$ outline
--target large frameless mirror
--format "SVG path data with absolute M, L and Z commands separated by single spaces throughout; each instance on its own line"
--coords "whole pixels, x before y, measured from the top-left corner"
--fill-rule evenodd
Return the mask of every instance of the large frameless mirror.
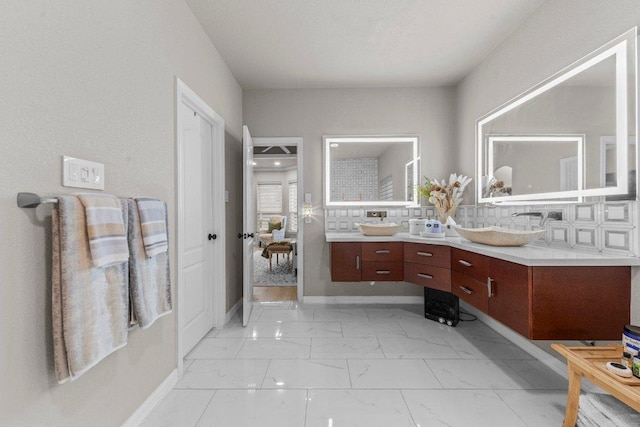
M 417 205 L 416 189 L 420 173 L 418 157 L 419 136 L 325 136 L 323 140 L 324 144 L 324 206 L 406 206 Z
M 635 198 L 637 114 L 636 107 L 636 27 L 477 121 L 477 154 L 478 202 L 510 202 L 583 201 L 585 197 L 606 199 Z

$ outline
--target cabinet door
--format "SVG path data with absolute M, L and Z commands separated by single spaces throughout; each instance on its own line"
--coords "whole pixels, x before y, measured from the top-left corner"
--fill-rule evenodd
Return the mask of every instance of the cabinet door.
M 335 282 L 352 282 L 361 281 L 361 242 L 331 242 L 331 280 Z
M 532 268 L 503 260 L 487 257 L 488 283 L 487 287 L 489 315 L 505 325 L 526 337 L 530 338 L 530 302 Z
M 404 261 L 407 262 L 434 266 L 449 269 L 451 261 L 450 256 L 450 247 L 443 245 L 439 245 L 416 243 L 408 243 L 404 243 Z
M 404 262 L 404 281 L 410 283 L 430 288 L 448 292 L 451 292 L 451 272 L 448 268 L 444 268 L 409 262 Z
M 364 242 L 362 245 L 362 261 L 380 261 L 384 262 L 393 261 L 403 261 L 403 242 Z
M 627 266 L 617 266 L 595 267 L 591 266 L 573 267 L 547 266 L 537 267 L 533 268 L 533 292 L 532 301 L 533 329 L 531 339 L 554 340 L 620 340 L 624 325 L 629 323 L 631 294 L 631 268 Z

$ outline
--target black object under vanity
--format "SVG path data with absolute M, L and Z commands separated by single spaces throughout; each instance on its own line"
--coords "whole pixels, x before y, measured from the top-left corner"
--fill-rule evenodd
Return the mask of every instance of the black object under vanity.
M 439 290 L 425 287 L 424 290 L 424 296 L 425 318 L 443 323 L 445 323 L 450 326 L 456 326 L 460 320 L 459 313 L 459 298 L 455 295 L 449 292 Z

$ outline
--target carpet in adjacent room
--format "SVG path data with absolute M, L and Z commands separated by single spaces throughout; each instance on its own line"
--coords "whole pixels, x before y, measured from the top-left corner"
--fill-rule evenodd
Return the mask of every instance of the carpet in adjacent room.
M 254 284 L 261 286 L 291 286 L 296 284 L 297 280 L 291 270 L 291 255 L 288 263 L 285 255 L 279 254 L 279 263 L 276 263 L 276 256 L 273 254 L 272 261 L 272 271 L 269 270 L 269 260 L 261 256 L 262 249 L 254 251 Z

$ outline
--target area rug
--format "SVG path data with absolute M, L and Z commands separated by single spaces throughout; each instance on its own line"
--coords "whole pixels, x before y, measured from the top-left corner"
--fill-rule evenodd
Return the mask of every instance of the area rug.
M 262 249 L 254 251 L 254 284 L 262 286 L 291 286 L 296 284 L 297 280 L 293 273 L 291 272 L 289 263 L 286 262 L 286 256 L 281 254 L 279 257 L 279 264 L 276 264 L 275 254 L 272 259 L 272 271 L 269 270 L 269 260 L 261 256 Z

